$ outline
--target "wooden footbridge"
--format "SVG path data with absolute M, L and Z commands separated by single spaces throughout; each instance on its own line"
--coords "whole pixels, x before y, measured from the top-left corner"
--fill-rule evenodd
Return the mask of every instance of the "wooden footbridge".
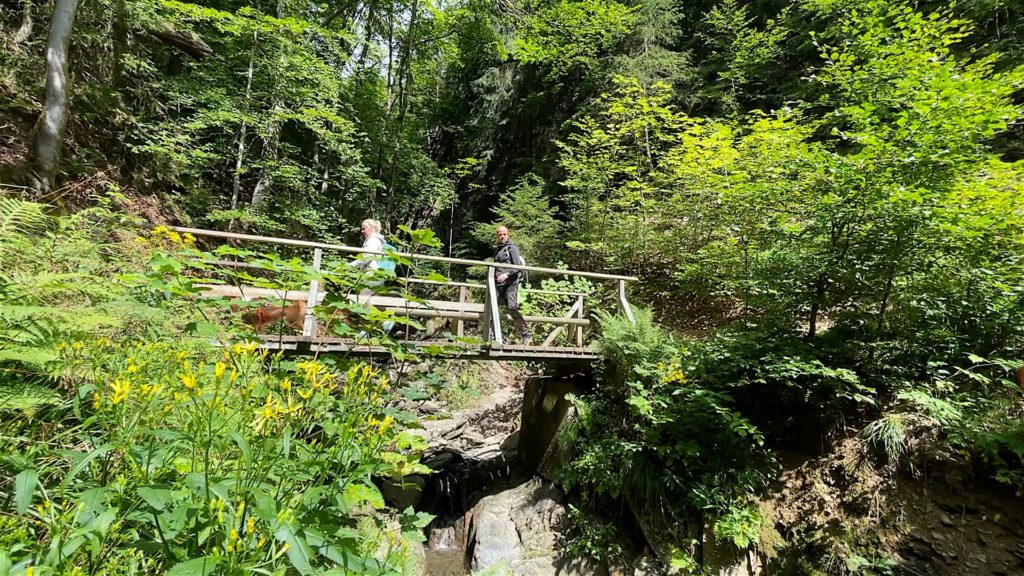
M 395 258 L 467 267 L 486 267 L 486 284 L 403 278 L 398 279 L 406 288 L 415 287 L 426 290 L 449 287 L 458 289 L 458 301 L 375 294 L 368 291 L 345 295 L 350 302 L 401 316 L 420 319 L 439 319 L 452 325 L 451 335 L 443 339 L 432 336 L 422 340 L 405 339 L 402 344 L 408 351 L 425 350 L 437 355 L 462 359 L 564 361 L 597 359 L 597 351 L 588 344 L 592 323 L 587 313 L 586 294 L 579 292 L 542 290 L 520 287 L 521 292 L 539 295 L 562 303 L 564 311 L 556 316 L 524 316 L 531 333 L 538 327 L 544 327 L 545 337 L 537 339 L 537 344 L 507 344 L 502 333 L 503 322 L 510 317 L 499 308 L 495 269 L 499 265 L 491 262 L 430 255 L 395 252 L 386 253 L 350 246 L 182 227 L 167 227 L 177 232 L 238 243 L 259 243 L 311 250 L 311 267 L 317 273 L 321 272 L 325 252 Z M 217 284 L 202 284 L 203 296 L 284 303 L 301 301 L 307 304 L 301 334 L 263 334 L 261 348 L 304 353 L 341 353 L 369 356 L 385 356 L 393 354 L 393 347 L 375 343 L 370 338 L 342 338 L 325 335 L 314 312 L 327 296 L 320 278 L 315 276 L 306 289 L 286 290 Z M 636 281 L 635 277 L 598 273 L 506 264 L 499 267 L 528 271 L 532 276 L 579 277 L 616 283 L 619 309 L 632 321 L 633 315 L 627 296 L 627 282 Z M 206 265 L 260 268 L 244 262 L 218 260 L 205 262 Z

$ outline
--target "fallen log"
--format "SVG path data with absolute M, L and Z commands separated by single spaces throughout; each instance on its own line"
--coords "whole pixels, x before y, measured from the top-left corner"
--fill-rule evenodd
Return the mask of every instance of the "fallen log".
M 150 34 L 162 42 L 184 52 L 197 60 L 201 60 L 213 53 L 213 49 L 196 34 L 190 31 L 181 31 L 175 28 L 169 22 L 161 22 L 158 27 L 149 30 Z

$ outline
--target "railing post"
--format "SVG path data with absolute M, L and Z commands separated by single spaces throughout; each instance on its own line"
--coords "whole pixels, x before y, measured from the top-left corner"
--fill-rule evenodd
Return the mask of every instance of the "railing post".
M 495 278 L 495 268 L 492 266 L 488 266 L 487 279 L 487 290 L 485 300 L 482 331 L 485 336 L 485 340 L 491 340 L 499 345 L 503 345 L 503 338 L 500 323 L 500 316 L 498 308 L 496 283 Z
M 313 310 L 317 303 L 319 288 L 319 281 L 318 277 L 314 277 L 310 284 L 309 293 L 307 299 L 307 304 L 306 315 L 303 326 L 303 336 L 312 337 L 316 335 L 317 331 L 317 320 Z M 315 248 L 313 256 L 313 268 L 318 274 L 321 269 L 322 253 L 322 248 Z
M 464 286 L 459 286 L 459 301 L 460 305 L 464 304 L 467 300 L 468 294 L 468 289 Z M 460 317 L 456 324 L 456 336 L 460 338 L 464 336 L 464 326 L 465 322 Z M 462 306 L 460 306 L 460 312 L 462 312 Z
M 575 327 L 575 334 L 576 346 L 582 348 L 584 339 L 583 328 L 582 324 Z M 580 319 L 584 319 L 584 297 L 582 294 L 577 297 L 577 310 L 576 317 Z
M 624 313 L 631 323 L 635 323 L 635 319 L 629 303 L 626 297 L 626 289 L 625 280 L 621 279 L 618 282 L 618 289 L 620 304 Z

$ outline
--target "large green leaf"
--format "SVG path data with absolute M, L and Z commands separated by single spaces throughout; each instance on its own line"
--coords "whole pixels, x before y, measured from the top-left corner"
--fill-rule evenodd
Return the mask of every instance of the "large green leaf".
M 18 474 L 15 479 L 15 495 L 16 511 L 20 516 L 26 513 L 31 503 L 38 481 L 38 471 L 34 469 L 27 469 Z
M 212 556 L 204 556 L 204 557 L 188 560 L 177 564 L 167 571 L 166 576 L 207 576 L 213 572 L 220 558 Z
M 275 534 L 276 539 L 289 545 L 287 552 L 289 560 L 292 565 L 299 573 L 304 575 L 314 573 L 312 562 L 314 554 L 304 537 L 296 533 L 295 527 L 286 525 L 279 528 Z

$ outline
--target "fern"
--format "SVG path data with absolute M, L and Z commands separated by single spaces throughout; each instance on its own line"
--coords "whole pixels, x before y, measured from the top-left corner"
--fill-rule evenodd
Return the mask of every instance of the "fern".
M 907 414 L 892 413 L 870 423 L 862 431 L 860 435 L 870 443 L 883 449 L 890 462 L 895 462 L 901 459 L 906 453 L 910 445 L 907 429 Z
M 0 243 L 5 242 L 7 237 L 15 234 L 22 235 L 34 235 L 43 233 L 51 226 L 52 220 L 44 211 L 44 205 L 9 197 L 0 197 Z

